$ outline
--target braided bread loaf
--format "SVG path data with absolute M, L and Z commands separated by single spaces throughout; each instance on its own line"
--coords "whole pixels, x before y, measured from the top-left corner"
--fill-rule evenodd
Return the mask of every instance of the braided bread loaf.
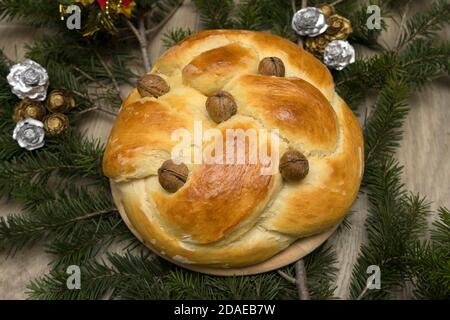
M 110 178 L 117 205 L 123 209 L 122 216 L 129 227 L 143 243 L 162 256 L 177 263 L 205 265 L 220 267 L 248 266 L 266 260 L 287 247 L 297 239 L 321 232 L 337 224 L 345 215 L 357 195 L 363 171 L 363 141 L 360 126 L 345 102 L 336 94 L 331 74 L 323 64 L 293 43 L 271 34 L 247 31 L 213 30 L 197 33 L 166 52 L 155 64 L 150 73 L 156 82 L 146 83 L 132 92 L 123 104 L 110 135 L 103 161 L 104 174 Z M 278 171 L 270 176 L 261 174 L 261 163 L 231 164 L 182 164 L 186 177 L 176 173 L 172 180 L 165 180 L 164 173 L 173 173 L 175 164 L 170 162 L 172 150 L 177 143 L 170 135 L 181 127 L 194 134 L 195 121 L 201 121 L 204 130 L 209 128 L 228 129 L 277 129 L 280 140 L 276 156 L 302 161 L 303 167 L 288 168 L 284 176 Z M 228 98 L 233 108 L 224 119 L 217 120 L 206 107 L 209 97 Z M 228 108 L 226 102 L 218 108 Z

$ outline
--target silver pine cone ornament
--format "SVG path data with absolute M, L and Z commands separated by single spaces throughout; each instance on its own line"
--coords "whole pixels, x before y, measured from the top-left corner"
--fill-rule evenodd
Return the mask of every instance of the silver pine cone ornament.
M 355 51 L 353 47 L 349 42 L 341 40 L 334 40 L 329 43 L 326 47 L 324 51 L 324 63 L 328 66 L 337 70 L 342 70 L 348 65 L 355 61 Z
M 44 125 L 41 121 L 29 118 L 19 121 L 16 126 L 13 133 L 13 139 L 17 141 L 20 147 L 24 148 L 29 151 L 37 149 L 43 147 L 45 143 L 44 139 L 45 135 Z
M 21 63 L 16 64 L 12 66 L 8 75 L 7 80 L 14 94 L 21 99 L 27 98 L 31 100 L 44 101 L 46 97 L 49 84 L 49 78 L 46 70 L 42 66 L 30 59 L 27 59 Z
M 292 27 L 296 33 L 302 36 L 306 36 L 313 37 L 317 36 L 321 34 L 326 30 L 328 26 L 323 12 L 321 9 L 313 7 L 308 7 L 300 10 L 295 13 L 292 23 Z

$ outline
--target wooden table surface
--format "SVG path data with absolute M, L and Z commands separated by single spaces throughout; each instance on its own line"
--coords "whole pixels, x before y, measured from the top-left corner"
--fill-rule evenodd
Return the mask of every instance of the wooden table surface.
M 411 110 L 404 127 L 405 132 L 403 142 L 398 152 L 398 159 L 404 167 L 403 180 L 409 190 L 426 195 L 432 203 L 432 207 L 436 208 L 442 205 L 450 207 L 450 78 L 436 80 L 419 92 L 415 92 L 410 100 Z M 48 269 L 49 257 L 39 245 L 31 249 L 21 251 L 14 256 L 7 258 L 5 254 L 0 254 L 0 299 L 19 299 L 26 298 L 25 290 L 29 281 L 44 274 Z M 338 272 L 336 296 L 345 299 L 348 294 L 348 286 L 354 262 L 357 256 L 360 245 L 365 239 L 364 223 L 367 213 L 367 204 L 362 194 L 352 208 L 353 213 L 350 218 L 351 226 L 350 230 L 333 235 L 330 240 L 338 254 Z M 23 57 L 25 44 L 42 34 L 42 30 L 27 26 L 19 22 L 15 23 L 0 22 L 0 46 L 9 58 L 19 60 Z M 153 61 L 165 50 L 160 41 L 161 36 L 165 31 L 178 27 L 188 27 L 192 30 L 200 30 L 200 20 L 193 4 L 187 0 L 154 39 L 150 42 L 149 51 Z M 91 115 L 83 125 L 89 134 L 104 140 L 107 138 L 114 119 L 104 114 L 99 113 Z M 16 204 L 0 200 L 0 216 L 5 216 L 10 213 L 20 212 L 20 207 Z M 388 21 L 394 30 L 384 35 L 382 39 L 387 45 L 394 43 L 397 36 L 396 25 L 393 21 Z M 426 7 L 428 1 L 416 1 L 410 10 L 411 13 Z M 450 27 L 441 36 L 450 39 Z M 373 101 L 367 101 L 367 107 L 371 106 Z M 360 114 L 364 114 L 363 107 Z

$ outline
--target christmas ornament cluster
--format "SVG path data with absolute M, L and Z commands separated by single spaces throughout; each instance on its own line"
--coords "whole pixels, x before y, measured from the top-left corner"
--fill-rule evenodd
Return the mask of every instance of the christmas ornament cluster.
M 98 31 L 103 29 L 113 33 L 117 32 L 116 22 L 123 16 L 128 19 L 131 18 L 133 11 L 137 5 L 135 1 L 131 0 L 74 0 L 61 3 L 59 8 L 61 20 L 64 20 L 68 14 L 68 9 L 70 5 L 81 5 L 82 9 L 87 17 L 87 20 L 82 32 L 85 37 L 93 36 Z
M 347 40 L 348 37 L 352 31 L 352 27 L 350 21 L 346 18 L 337 14 L 334 7 L 327 4 L 316 7 L 306 7 L 296 12 L 293 18 L 292 25 L 293 30 L 299 35 L 304 37 L 304 48 L 320 59 L 329 67 L 337 70 L 341 70 L 355 61 L 355 50 Z
M 51 90 L 48 94 L 49 82 L 49 77 L 47 71 L 40 65 L 29 58 L 24 61 L 12 66 L 8 75 L 7 80 L 11 88 L 12 93 L 22 100 L 15 107 L 12 117 L 12 119 L 16 124 L 12 137 L 16 140 L 20 147 L 30 151 L 40 148 L 45 145 L 45 136 L 54 137 L 62 135 L 67 131 L 69 124 L 69 117 L 65 114 L 75 107 L 75 100 L 70 92 L 62 89 L 57 89 Z

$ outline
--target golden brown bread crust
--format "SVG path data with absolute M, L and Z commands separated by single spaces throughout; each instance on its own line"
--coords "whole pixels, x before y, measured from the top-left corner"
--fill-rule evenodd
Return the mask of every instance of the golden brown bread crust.
M 183 68 L 182 73 L 183 83 L 196 89 L 206 95 L 211 95 L 219 91 L 231 78 L 235 77 L 239 74 L 251 74 L 256 72 L 258 64 L 258 56 L 254 50 L 237 43 L 233 43 L 222 47 L 213 49 L 202 53 L 196 57 L 187 65 Z
M 225 90 L 234 96 L 238 105 L 239 114 L 246 115 L 260 119 L 267 128 L 279 128 L 281 136 L 291 141 L 301 141 L 306 149 L 335 150 L 338 136 L 338 127 L 335 114 L 329 102 L 320 91 L 306 81 L 296 78 L 281 78 L 256 75 L 246 75 L 237 78 L 226 86 Z
M 151 72 L 164 78 L 170 86 L 170 92 L 159 98 L 142 98 L 135 89 L 124 103 L 111 133 L 104 156 L 104 172 L 111 180 L 118 204 L 124 208 L 123 218 L 138 238 L 159 254 L 177 262 L 211 265 L 221 267 L 250 265 L 267 259 L 285 248 L 296 239 L 323 231 L 337 223 L 343 218 L 357 195 L 363 171 L 363 141 L 359 124 L 343 100 L 335 93 L 333 81 L 328 69 L 308 53 L 289 41 L 266 33 L 230 30 L 213 30 L 198 33 L 166 52 L 156 63 Z M 182 127 L 193 133 L 195 120 L 202 121 L 203 130 L 216 127 L 223 131 L 228 128 L 280 129 L 280 155 L 289 148 L 298 149 L 308 158 L 310 170 L 305 179 L 297 183 L 284 183 L 279 173 L 270 176 L 260 175 L 261 164 L 188 164 L 190 173 L 186 184 L 174 194 L 168 194 L 158 183 L 157 171 L 163 162 L 171 157 L 171 150 L 177 142 L 171 139 L 172 132 Z M 208 116 L 205 106 L 207 95 L 224 89 L 233 96 L 238 107 L 236 115 L 218 126 Z M 286 78 L 279 78 L 257 75 L 259 60 L 270 56 L 280 57 L 286 68 Z M 201 142 L 204 149 L 209 142 Z

